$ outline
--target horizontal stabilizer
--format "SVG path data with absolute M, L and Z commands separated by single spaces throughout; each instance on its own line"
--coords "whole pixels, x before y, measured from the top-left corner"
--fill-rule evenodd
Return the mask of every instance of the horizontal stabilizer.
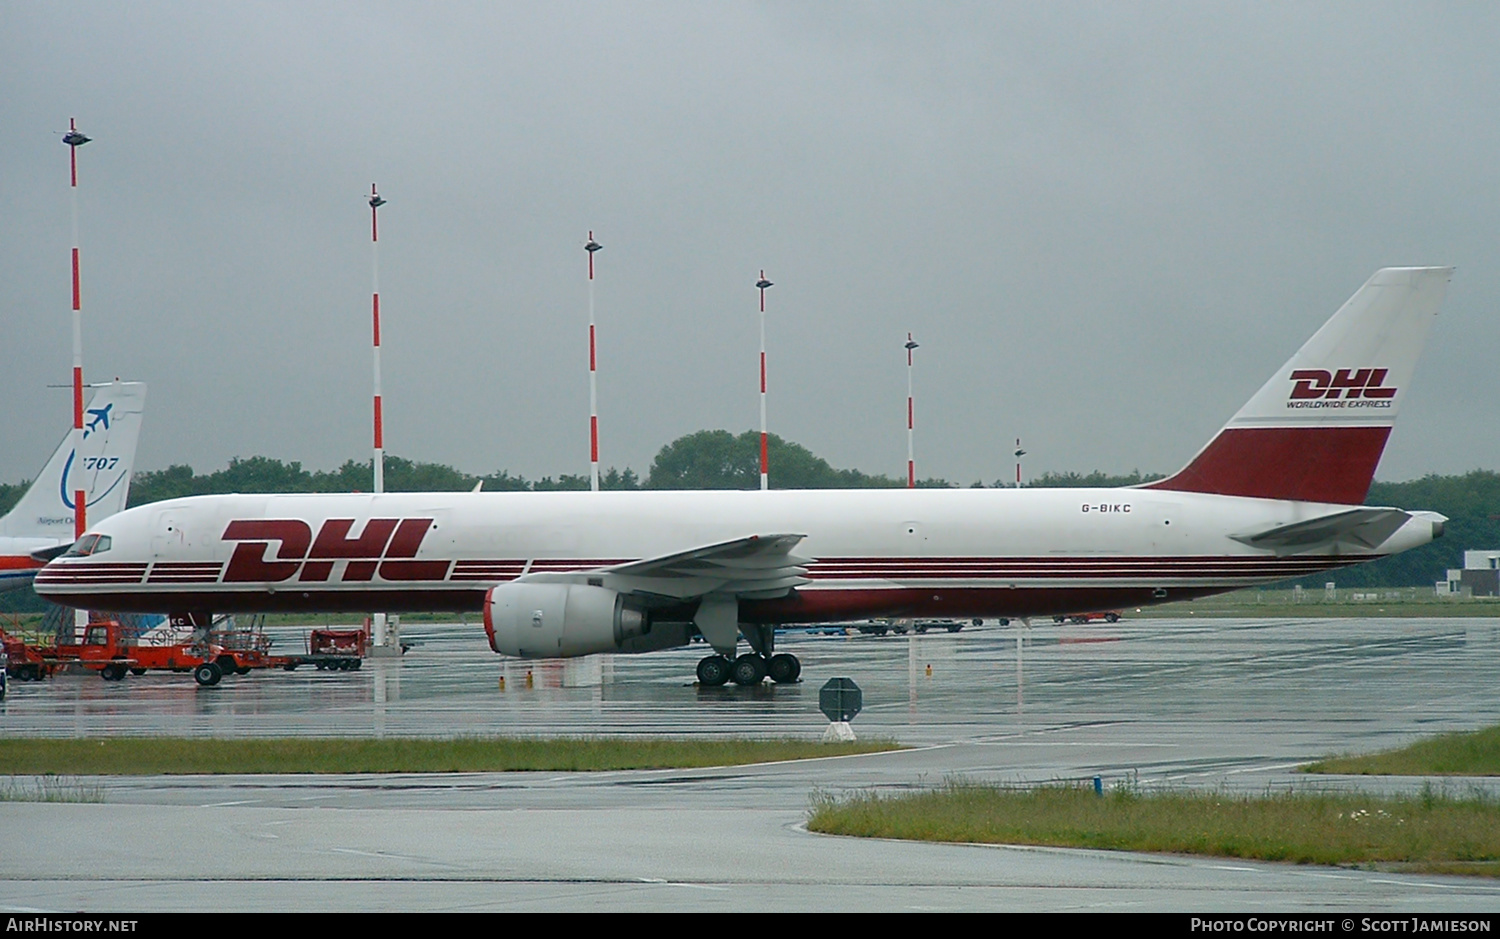
M 789 553 L 806 536 L 799 534 L 771 534 L 750 536 L 677 553 L 587 571 L 528 574 L 518 579 L 527 582 L 580 583 L 601 579 L 603 586 L 625 593 L 640 593 L 685 600 L 713 594 L 730 595 L 747 599 L 785 596 L 792 588 L 808 583 L 805 566 L 810 560 Z
M 1397 508 L 1358 508 L 1300 522 L 1279 526 L 1254 535 L 1232 535 L 1233 539 L 1251 547 L 1284 551 L 1299 551 L 1318 546 L 1344 545 L 1375 550 L 1411 518 L 1411 514 Z
M 30 557 L 34 560 L 41 563 L 46 563 L 63 554 L 71 548 L 72 544 L 65 543 L 46 548 L 39 549 L 31 552 Z

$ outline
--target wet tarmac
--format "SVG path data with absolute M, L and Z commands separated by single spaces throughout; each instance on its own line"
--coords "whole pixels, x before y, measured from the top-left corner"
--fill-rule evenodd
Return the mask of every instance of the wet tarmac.
M 359 672 L 256 672 L 201 689 L 185 674 L 156 673 L 105 683 L 92 673 L 14 685 L 0 708 L 0 734 L 18 735 L 331 736 L 526 735 L 821 736 L 816 690 L 831 676 L 848 676 L 864 688 L 865 711 L 853 723 L 860 735 L 890 737 L 913 748 L 899 753 L 728 769 L 588 774 L 540 773 L 317 777 L 156 777 L 73 781 L 104 796 L 103 804 L 0 803 L 0 910 L 460 909 L 1009 909 L 1489 911 L 1500 909 L 1500 885 L 1483 881 L 1121 853 L 860 841 L 811 835 L 801 828 L 813 794 L 930 786 L 951 777 L 1016 783 L 1091 777 L 1156 786 L 1414 788 L 1423 781 L 1298 776 L 1295 765 L 1324 754 L 1386 749 L 1428 734 L 1500 723 L 1500 619 L 1366 619 L 1350 620 L 1132 620 L 1083 626 L 989 627 L 911 637 L 786 634 L 778 645 L 802 658 L 802 684 L 698 690 L 691 679 L 703 646 L 642 656 L 599 657 L 568 663 L 525 663 L 494 656 L 476 625 L 405 625 L 404 638 L 418 643 L 402 661 L 369 660 Z M 1486 780 L 1449 780 L 1448 788 L 1498 787 Z M 301 633 L 284 631 L 278 646 L 295 650 Z

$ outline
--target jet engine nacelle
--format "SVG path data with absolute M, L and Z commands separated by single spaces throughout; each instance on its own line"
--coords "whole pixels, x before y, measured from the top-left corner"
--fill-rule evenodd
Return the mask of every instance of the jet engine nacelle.
M 492 588 L 485 599 L 484 622 L 493 651 L 526 658 L 572 657 L 604 652 L 631 651 L 632 640 L 649 633 L 652 624 L 641 602 L 604 587 L 577 584 L 511 583 Z
M 1430 543 L 1443 536 L 1447 517 L 1435 512 L 1425 511 L 1416 511 L 1409 513 L 1411 517 L 1376 549 L 1382 554 L 1394 554 Z

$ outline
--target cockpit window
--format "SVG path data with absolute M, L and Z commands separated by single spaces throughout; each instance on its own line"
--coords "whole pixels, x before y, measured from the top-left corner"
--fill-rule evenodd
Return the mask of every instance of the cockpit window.
M 78 540 L 63 556 L 68 557 L 85 557 L 95 554 L 101 553 L 110 549 L 112 542 L 111 537 L 94 534 L 89 534 Z

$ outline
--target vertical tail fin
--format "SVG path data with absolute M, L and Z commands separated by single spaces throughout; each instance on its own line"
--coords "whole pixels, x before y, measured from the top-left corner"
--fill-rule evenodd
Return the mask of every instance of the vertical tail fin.
M 115 382 L 98 388 L 84 410 L 84 442 L 75 454 L 70 431 L 18 503 L 0 521 L 0 535 L 71 540 L 73 533 L 74 491 L 84 490 L 90 521 L 101 520 L 123 509 L 127 498 L 144 406 L 146 384 Z
M 1372 276 L 1181 471 L 1146 488 L 1301 501 L 1362 504 L 1452 273 L 1452 267 L 1384 268 Z

